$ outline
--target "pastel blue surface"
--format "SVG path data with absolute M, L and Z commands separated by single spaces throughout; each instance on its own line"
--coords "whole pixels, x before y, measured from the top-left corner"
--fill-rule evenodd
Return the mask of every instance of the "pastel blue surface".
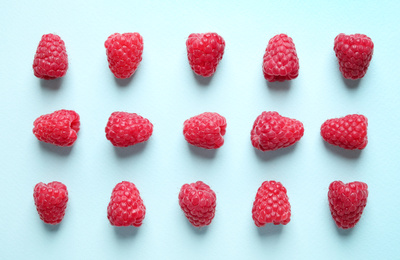
M 0 175 L 0 259 L 7 259 L 192 259 L 334 259 L 355 257 L 359 259 L 399 259 L 399 206 L 400 166 L 398 156 L 400 119 L 399 54 L 399 1 L 294 1 L 282 3 L 277 1 L 138 1 L 89 1 L 4 1 L 0 3 L 0 59 L 1 159 L 2 171 Z M 302 120 L 306 134 L 295 146 L 275 152 L 260 153 L 251 146 L 249 133 L 255 118 L 264 110 L 278 111 L 282 115 Z M 358 225 L 350 231 L 338 231 L 330 215 L 327 199 L 328 186 L 334 180 L 366 182 L 369 186 L 368 204 Z M 348 81 L 341 77 L 333 49 L 335 35 L 342 33 L 366 33 L 375 43 L 374 55 L 367 74 L 361 81 Z M 251 208 L 257 189 L 264 180 L 278 180 L 286 186 L 292 209 L 292 221 L 286 226 L 257 228 L 251 217 Z M 108 36 L 115 32 L 132 32 L 138 31 L 144 38 L 143 62 L 131 80 L 116 80 L 109 70 L 103 45 Z M 291 82 L 267 84 L 261 70 L 262 57 L 269 39 L 279 33 L 287 33 L 295 42 L 300 62 L 300 76 Z M 353 113 L 362 113 L 369 118 L 369 145 L 361 152 L 344 150 L 325 144 L 319 134 L 320 125 L 327 119 Z M 139 189 L 147 209 L 144 223 L 140 229 L 111 227 L 105 215 L 112 188 L 122 180 L 133 181 Z M 39 142 L 32 133 L 32 122 L 39 116 L 62 108 L 75 110 L 81 115 L 81 130 L 77 141 L 72 148 L 60 148 Z M 185 42 L 189 33 L 215 31 L 225 38 L 226 44 L 225 54 L 214 76 L 207 80 L 194 76 L 187 62 Z M 211 226 L 199 230 L 190 226 L 179 207 L 177 198 L 181 184 L 202 180 L 213 188 L 217 195 L 217 212 Z M 115 111 L 137 112 L 154 123 L 154 134 L 147 143 L 124 149 L 114 148 L 105 137 L 104 129 L 109 115 Z M 226 117 L 228 124 L 225 143 L 218 151 L 208 151 L 188 146 L 182 135 L 183 120 L 206 111 L 217 112 Z M 69 69 L 63 80 L 41 81 L 33 75 L 32 62 L 40 37 L 46 33 L 57 33 L 65 41 L 69 59 Z M 35 183 L 59 180 L 67 185 L 69 193 L 68 207 L 63 223 L 55 227 L 43 224 L 37 215 L 32 196 Z

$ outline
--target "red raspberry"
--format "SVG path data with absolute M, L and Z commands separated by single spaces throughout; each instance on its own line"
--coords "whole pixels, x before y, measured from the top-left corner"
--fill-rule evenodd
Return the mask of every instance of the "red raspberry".
M 206 112 L 188 119 L 184 123 L 183 133 L 187 142 L 195 146 L 207 149 L 216 149 L 220 147 L 224 144 L 223 136 L 225 135 L 227 123 L 225 118 L 217 113 Z
M 135 32 L 136 33 L 125 33 L 123 34 L 115 33 L 108 37 L 108 38 L 105 42 L 105 46 L 110 70 L 114 75 L 117 78 L 125 79 L 130 77 L 134 74 L 140 63 L 142 59 L 143 47 L 143 38 L 139 33 Z
M 255 199 L 252 210 L 252 216 L 256 226 L 261 227 L 268 223 L 272 223 L 275 225 L 281 224 L 285 225 L 290 222 L 291 212 L 291 207 L 288 198 L 286 189 L 280 182 L 272 181 L 265 181 L 258 190 Z
M 117 184 L 113 190 L 111 196 L 110 202 L 108 206 L 107 211 L 108 218 L 112 226 L 133 226 L 137 227 L 141 226 L 143 221 L 145 217 L 146 209 L 145 205 L 144 205 L 139 192 L 135 185 L 130 182 L 124 181 Z
M 330 144 L 338 146 L 347 149 L 352 150 L 357 149 L 361 150 L 365 148 L 368 142 L 367 133 L 368 120 L 365 116 L 361 115 L 354 114 L 352 115 L 348 115 L 344 117 L 331 119 L 327 120 L 322 124 L 321 129 L 321 135 L 325 141 Z
M 179 204 L 184 213 L 186 217 L 192 225 L 196 227 L 200 227 L 205 226 L 210 224 L 215 215 L 216 201 L 216 195 L 214 191 L 206 184 L 200 181 L 195 182 L 197 183 L 185 184 L 182 186 L 179 195 Z
M 75 111 L 71 110 L 59 110 L 49 114 L 43 115 L 36 119 L 33 124 L 34 125 L 33 132 L 37 139 L 41 141 L 59 146 L 72 146 L 76 140 L 80 125 L 80 117 Z
M 109 118 L 107 125 L 105 129 L 106 137 L 114 146 L 119 147 L 125 147 L 137 144 L 148 140 L 152 134 L 153 130 L 153 124 L 147 119 L 135 113 L 121 112 L 113 112 Z
M 345 184 L 341 181 L 335 181 L 330 184 L 329 188 L 328 197 L 330 210 L 333 218 L 336 224 L 339 228 L 346 229 L 353 228 L 357 224 L 360 219 L 367 202 L 368 192 L 368 187 L 366 183 L 360 182 L 353 182 Z
M 264 151 L 271 151 L 290 146 L 294 144 L 301 139 L 304 133 L 304 129 L 303 125 L 300 121 L 279 115 L 277 112 L 264 112 L 257 117 L 253 125 L 251 133 L 251 141 L 253 146 L 259 150 Z
M 212 76 L 215 72 L 218 65 L 224 54 L 225 42 L 223 38 L 216 33 L 191 33 L 186 42 L 188 60 L 193 72 L 204 77 L 208 77 Z
M 35 204 L 40 217 L 45 223 L 54 225 L 60 223 L 65 215 L 65 211 L 67 206 L 68 198 L 68 194 L 67 187 L 63 183 L 55 181 L 47 184 L 40 182 L 34 187 L 34 191 L 33 195 Z
M 33 63 L 34 75 L 39 78 L 47 80 L 54 79 L 62 77 L 66 74 L 68 67 L 68 58 L 64 41 L 57 35 L 51 34 L 46 34 L 41 37 L 34 59 Z
M 291 80 L 297 78 L 299 71 L 299 61 L 293 41 L 290 37 L 285 34 L 279 34 L 270 39 L 265 52 L 263 59 L 263 71 L 265 79 L 270 82 L 279 81 Z
M 335 37 L 334 44 L 334 50 L 338 59 L 339 63 L 339 68 L 344 78 L 353 80 L 362 78 L 366 73 L 372 58 L 374 45 L 371 39 L 367 36 L 363 34 L 346 35 L 342 33 Z

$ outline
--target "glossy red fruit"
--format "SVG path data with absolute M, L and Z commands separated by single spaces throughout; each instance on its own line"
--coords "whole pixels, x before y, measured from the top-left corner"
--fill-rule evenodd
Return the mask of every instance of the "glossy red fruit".
M 40 219 L 44 221 L 45 223 L 54 225 L 58 224 L 63 220 L 68 200 L 68 194 L 67 187 L 63 183 L 54 181 L 47 184 L 41 182 L 35 185 L 33 194 L 34 200 Z
M 205 226 L 210 224 L 213 219 L 215 215 L 216 201 L 216 195 L 214 191 L 206 184 L 200 181 L 195 182 L 197 183 L 184 184 L 181 188 L 179 195 L 179 204 L 185 215 L 191 224 L 196 227 L 200 227 Z
M 190 65 L 195 74 L 205 77 L 211 77 L 215 72 L 219 63 L 223 56 L 225 47 L 225 41 L 221 36 L 216 33 L 191 33 L 186 42 L 187 51 L 187 55 Z
M 345 184 L 341 181 L 333 181 L 329 187 L 328 198 L 331 214 L 336 224 L 339 228 L 346 229 L 352 228 L 358 223 L 360 219 L 367 202 L 368 194 L 368 184 L 361 182 L 353 182 Z
M 275 150 L 293 145 L 300 140 L 304 133 L 304 129 L 303 125 L 300 121 L 279 115 L 277 112 L 270 112 L 264 112 L 256 118 L 251 131 L 251 139 L 252 145 L 256 148 L 261 151 L 270 151 Z
M 143 221 L 145 217 L 146 209 L 142 199 L 141 199 L 139 191 L 133 183 L 125 181 L 117 184 L 112 192 L 110 201 L 107 210 L 107 216 L 112 226 L 133 226 L 137 227 L 141 226 Z
M 287 194 L 286 188 L 279 182 L 273 181 L 264 181 L 258 190 L 253 205 L 252 212 L 252 216 L 256 226 L 261 227 L 268 223 L 273 223 L 275 226 L 280 224 L 285 225 L 290 222 L 291 212 L 291 208 Z

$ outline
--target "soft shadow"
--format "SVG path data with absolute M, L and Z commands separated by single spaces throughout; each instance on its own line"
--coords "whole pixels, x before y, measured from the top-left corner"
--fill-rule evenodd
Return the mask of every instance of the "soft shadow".
M 338 228 L 336 224 L 335 225 L 335 221 L 332 221 L 332 222 L 335 227 L 334 227 L 339 235 L 342 237 L 347 237 L 351 236 L 352 233 L 354 228 L 346 229 L 344 229 Z
M 40 79 L 40 84 L 43 89 L 53 90 L 57 90 L 60 89 L 61 86 L 64 78 L 62 77 L 60 78 L 55 79 L 51 80 L 48 80 Z
M 322 140 L 327 150 L 328 150 L 332 153 L 336 154 L 348 159 L 357 159 L 359 158 L 361 154 L 361 150 L 355 149 L 357 150 L 349 150 L 336 146 L 330 144 L 323 140 Z
M 128 157 L 133 156 L 140 153 L 144 150 L 147 145 L 147 141 L 132 146 L 126 147 L 115 147 L 114 145 L 114 150 L 116 154 L 119 158 L 124 158 Z
M 53 232 L 57 232 L 59 229 L 61 225 L 61 223 L 56 225 L 47 224 L 43 222 L 42 222 L 45 228 L 45 230 L 46 230 L 51 233 Z
M 218 149 L 207 149 L 194 146 L 188 143 L 188 146 L 191 153 L 197 156 L 208 159 L 212 159 L 215 158 Z
M 122 227 L 113 226 L 114 230 L 114 231 L 117 237 L 121 239 L 125 239 L 135 237 L 138 232 L 140 228 L 132 226 Z
M 282 156 L 289 154 L 293 152 L 296 146 L 296 144 L 295 144 L 288 147 L 279 149 L 274 151 L 266 151 L 264 152 L 257 149 L 254 149 L 255 152 L 258 158 L 263 161 L 269 161 Z
M 119 87 L 125 87 L 129 85 L 132 81 L 135 75 L 134 73 L 132 76 L 126 79 L 121 79 L 114 77 L 114 79 L 116 83 Z
M 207 86 L 209 85 L 211 81 L 214 76 L 214 73 L 213 75 L 209 77 L 205 77 L 198 75 L 193 72 L 194 77 L 196 80 L 198 84 L 198 85 L 203 86 Z
M 279 82 L 272 82 L 266 81 L 268 88 L 275 91 L 288 91 L 290 89 L 292 82 L 291 80 L 285 80 L 287 81 Z
M 194 233 L 198 235 L 205 235 L 208 229 L 208 226 L 198 227 L 194 227 L 186 218 L 185 216 L 185 221 L 189 227 L 193 232 Z
M 279 235 L 282 233 L 283 229 L 283 225 L 275 225 L 271 223 L 269 223 L 262 227 L 256 227 L 258 232 L 258 235 L 261 236 L 270 236 Z
M 348 89 L 354 89 L 358 88 L 359 85 L 361 81 L 361 79 L 354 80 L 350 79 L 348 79 L 344 78 L 341 74 L 342 79 L 344 83 Z
M 39 140 L 40 147 L 41 149 L 58 155 L 63 156 L 67 156 L 71 153 L 73 146 L 67 147 L 62 147 L 47 143 L 40 141 Z

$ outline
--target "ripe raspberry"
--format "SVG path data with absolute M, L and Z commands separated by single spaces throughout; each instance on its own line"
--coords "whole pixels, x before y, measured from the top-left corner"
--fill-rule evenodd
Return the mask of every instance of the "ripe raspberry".
M 344 117 L 331 119 L 327 120 L 322 124 L 321 129 L 321 135 L 325 141 L 330 144 L 338 146 L 342 148 L 352 150 L 357 149 L 361 150 L 365 148 L 368 142 L 367 133 L 368 120 L 365 116 L 361 115 L 354 114 L 352 115 L 348 115 Z
M 34 125 L 33 132 L 37 139 L 41 141 L 59 146 L 72 146 L 76 140 L 80 125 L 80 117 L 75 111 L 71 110 L 59 110 L 49 114 L 43 115 L 36 119 L 33 124 Z
M 222 146 L 224 142 L 223 136 L 225 135 L 227 123 L 225 118 L 217 113 L 206 112 L 188 119 L 184 123 L 183 133 L 187 142 L 195 146 L 207 149 L 216 149 Z
M 251 141 L 253 146 L 259 150 L 264 151 L 271 151 L 290 146 L 294 144 L 301 139 L 304 133 L 304 129 L 303 125 L 300 121 L 279 115 L 277 112 L 264 112 L 257 117 L 253 125 L 251 133 Z
M 57 35 L 51 34 L 44 34 L 39 43 L 36 53 L 34 57 L 33 65 L 34 75 L 39 78 L 47 80 L 54 79 L 62 77 L 66 74 L 68 67 L 68 58 L 64 41 Z
M 360 182 L 353 182 L 345 184 L 341 181 L 335 181 L 330 184 L 329 189 L 328 195 L 329 205 L 331 212 L 333 218 L 336 224 L 339 228 L 346 229 L 353 228 L 357 224 L 360 219 L 367 202 L 368 192 L 368 187 L 366 183 Z
M 339 63 L 339 68 L 344 78 L 353 80 L 362 78 L 366 73 L 372 58 L 374 45 L 371 39 L 367 36 L 363 34 L 346 35 L 342 33 L 337 35 L 334 41 L 334 50 L 338 59 Z
M 60 223 L 65 215 L 65 211 L 67 206 L 68 198 L 68 194 L 67 187 L 63 183 L 55 181 L 47 184 L 40 182 L 34 187 L 34 191 L 33 195 L 35 204 L 40 217 L 45 223 L 54 225 Z
M 200 181 L 195 182 L 197 183 L 184 184 L 181 188 L 179 195 L 179 204 L 184 213 L 186 217 L 192 225 L 196 227 L 200 227 L 205 226 L 210 224 L 215 215 L 216 201 L 216 195 L 214 191 L 206 184 Z
M 193 72 L 204 77 L 208 77 L 212 76 L 215 72 L 218 65 L 224 54 L 225 42 L 223 38 L 216 33 L 191 33 L 186 42 L 188 60 Z
M 111 196 L 110 202 L 108 206 L 107 211 L 108 218 L 112 226 L 133 226 L 137 227 L 141 226 L 143 221 L 145 217 L 146 209 L 145 205 L 144 205 L 139 192 L 135 185 L 130 182 L 124 181 L 117 184 L 113 190 Z
M 136 33 L 125 33 L 123 34 L 115 33 L 108 37 L 108 38 L 105 42 L 105 46 L 110 70 L 114 75 L 117 78 L 125 79 L 130 77 L 134 74 L 140 63 L 142 59 L 143 47 L 143 38 L 139 33 L 135 32 Z
M 263 71 L 265 79 L 270 82 L 279 81 L 291 80 L 297 78 L 299 71 L 299 61 L 293 41 L 290 37 L 285 34 L 279 34 L 270 39 L 265 52 L 263 59 Z
M 268 223 L 272 223 L 275 225 L 281 224 L 285 225 L 290 222 L 291 212 L 291 207 L 288 198 L 286 189 L 280 182 L 272 181 L 265 181 L 258 190 L 255 199 L 252 210 L 252 216 L 256 226 L 261 227 Z
M 135 113 L 119 112 L 113 112 L 109 118 L 108 122 L 105 129 L 106 137 L 114 146 L 119 147 L 125 147 L 137 144 L 148 140 L 152 134 L 153 130 L 153 124 L 147 119 Z

